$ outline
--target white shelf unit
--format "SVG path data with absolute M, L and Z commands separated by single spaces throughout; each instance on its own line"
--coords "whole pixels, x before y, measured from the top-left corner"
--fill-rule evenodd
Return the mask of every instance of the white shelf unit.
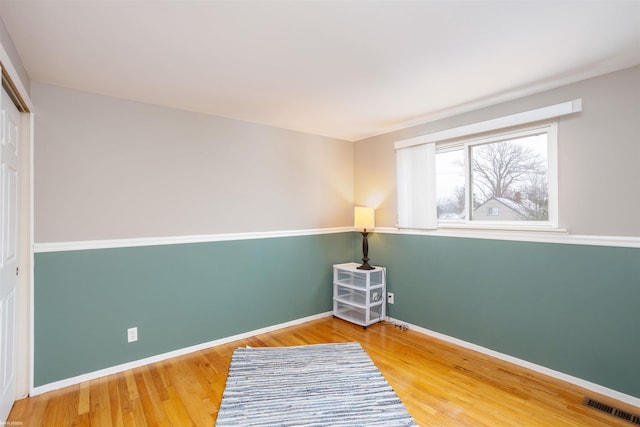
M 365 328 L 374 323 L 384 320 L 386 308 L 385 300 L 386 296 L 386 271 L 384 267 L 377 266 L 372 270 L 360 270 L 356 268 L 361 264 L 355 263 L 333 264 L 333 315 L 337 317 L 362 326 Z

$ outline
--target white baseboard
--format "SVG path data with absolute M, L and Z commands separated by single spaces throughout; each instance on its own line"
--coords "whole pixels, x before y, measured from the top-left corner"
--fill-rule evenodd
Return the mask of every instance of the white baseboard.
M 502 353 L 468 342 L 403 321 L 402 320 L 389 317 L 388 321 L 403 323 L 407 325 L 412 329 L 423 334 L 487 355 L 531 370 L 546 375 L 581 387 L 594 392 L 640 408 L 640 398 L 635 397 L 573 376 Z
M 283 323 L 236 335 L 231 336 L 208 342 L 141 359 L 73 377 L 39 386 L 31 388 L 30 396 L 36 396 L 51 391 L 59 389 L 120 372 L 169 359 L 223 344 L 265 333 L 311 321 L 325 317 L 331 316 L 333 312 L 326 312 Z
M 109 375 L 176 357 L 215 346 L 300 324 L 332 315 L 332 311 L 314 315 L 224 338 L 161 354 L 69 378 L 40 386 L 31 388 L 30 396 L 36 396 L 40 394 L 70 386 Z M 484 354 L 581 387 L 597 393 L 640 408 L 640 399 L 600 385 L 539 365 L 465 341 L 406 322 L 399 319 L 388 317 L 388 321 L 404 323 L 417 332 Z

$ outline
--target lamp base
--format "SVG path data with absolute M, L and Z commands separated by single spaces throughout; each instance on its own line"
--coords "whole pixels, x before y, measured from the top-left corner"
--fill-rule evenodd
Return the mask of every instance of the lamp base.
M 363 237 L 363 246 L 362 244 L 363 252 L 363 257 L 362 259 L 363 263 L 361 266 L 357 267 L 357 269 L 364 270 L 372 270 L 376 268 L 371 266 L 370 266 L 368 262 L 369 261 L 368 254 L 368 241 L 367 237 L 369 233 L 368 233 L 365 228 L 364 232 L 361 233 Z
M 362 265 L 358 266 L 357 269 L 364 270 L 373 270 L 377 267 L 374 267 L 368 264 L 368 260 L 365 261 L 363 260 L 364 261 Z

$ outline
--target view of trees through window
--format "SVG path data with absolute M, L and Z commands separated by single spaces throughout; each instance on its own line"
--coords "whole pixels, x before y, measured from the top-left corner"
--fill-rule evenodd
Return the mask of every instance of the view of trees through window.
M 471 220 L 496 221 L 547 221 L 549 217 L 548 205 L 549 193 L 548 179 L 547 132 L 469 146 L 468 166 L 465 162 L 464 148 L 436 154 L 437 197 L 437 214 L 439 220 L 465 220 L 465 190 L 466 174 L 469 173 L 471 212 Z

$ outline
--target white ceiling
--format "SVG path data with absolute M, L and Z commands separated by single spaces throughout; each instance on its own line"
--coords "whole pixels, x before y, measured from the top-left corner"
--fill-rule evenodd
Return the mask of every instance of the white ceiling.
M 564 1 L 469 1 L 269 1 L 265 0 L 223 1 L 112 1 L 0 0 L 0 12 L 32 81 L 165 106 L 217 115 L 349 140 L 356 140 L 551 88 L 640 63 L 640 0 Z

